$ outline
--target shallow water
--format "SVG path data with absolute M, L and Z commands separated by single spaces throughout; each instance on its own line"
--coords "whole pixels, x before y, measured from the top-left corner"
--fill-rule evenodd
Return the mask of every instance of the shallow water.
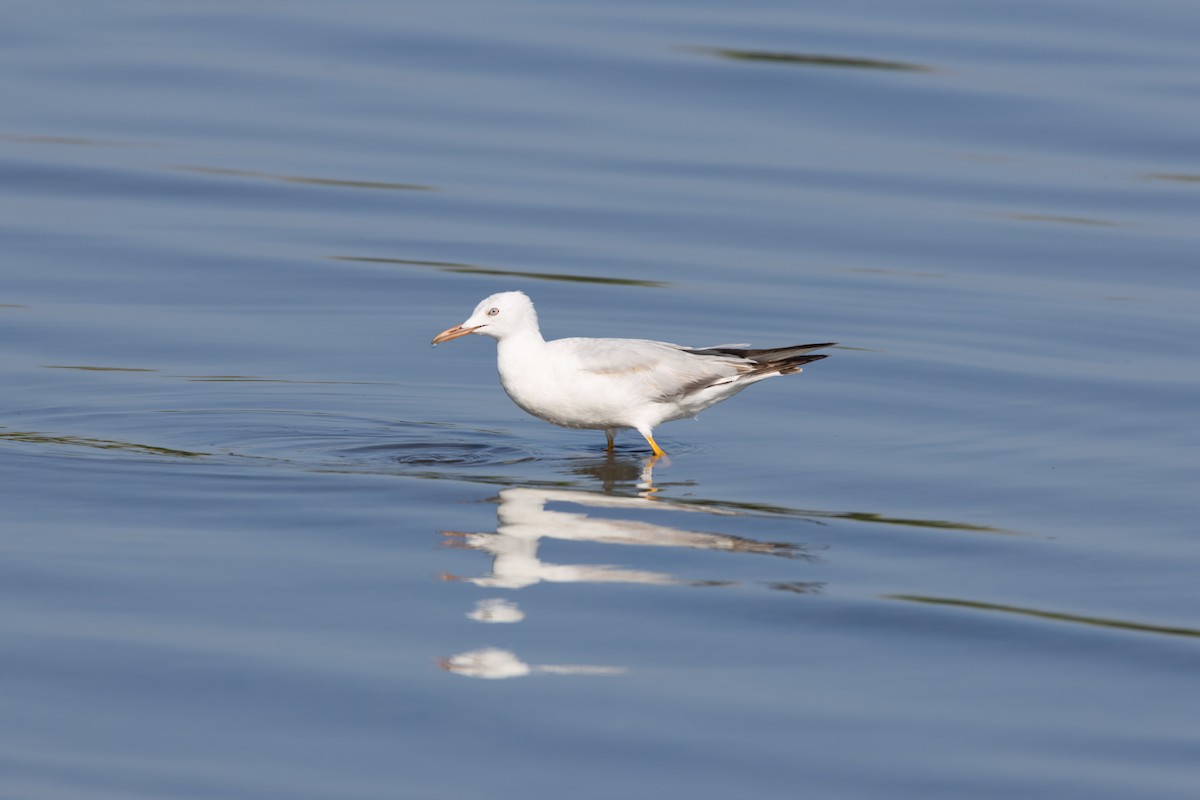
M 495 3 L 121 3 L 46 3 L 10 16 L 1 47 L 0 197 L 5 258 L 0 267 L 0 549 L 0 666 L 7 680 L 0 731 L 0 794 L 16 797 L 702 797 L 1193 798 L 1200 778 L 1195 676 L 1200 665 L 1197 528 L 1200 149 L 1194 3 L 937 4 Z M 830 358 L 655 434 L 671 456 L 649 468 L 641 437 L 625 432 L 608 456 L 601 433 L 557 429 L 521 414 L 498 388 L 492 342 L 474 337 L 431 349 L 426 343 L 491 291 L 529 292 L 548 336 L 621 335 L 693 343 L 839 341 Z

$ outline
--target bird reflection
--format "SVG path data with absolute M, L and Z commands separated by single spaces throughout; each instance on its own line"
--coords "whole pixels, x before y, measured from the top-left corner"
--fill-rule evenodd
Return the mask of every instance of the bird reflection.
M 734 581 L 686 579 L 664 572 L 609 565 L 552 563 L 543 560 L 537 552 L 543 539 L 629 546 L 676 547 L 811 559 L 804 546 L 794 543 L 756 540 L 732 535 L 689 530 L 632 518 L 665 511 L 736 517 L 739 512 L 674 502 L 655 494 L 651 473 L 653 459 L 641 467 L 611 457 L 573 471 L 596 479 L 607 488 L 635 485 L 639 494 L 632 496 L 558 488 L 508 487 L 498 492 L 496 531 L 486 532 L 441 531 L 447 546 L 478 551 L 491 556 L 491 570 L 473 577 L 445 574 L 441 577 L 492 589 L 516 590 L 542 583 L 631 583 L 655 585 L 730 585 Z M 492 647 L 464 652 L 439 661 L 444 670 L 473 678 L 502 679 L 541 674 L 605 675 L 622 674 L 623 667 L 587 665 L 530 665 L 511 651 Z M 526 616 L 516 603 L 499 597 L 479 600 L 466 616 L 474 621 L 493 624 L 521 622 Z M 793 583 L 786 588 L 795 592 L 819 591 L 820 584 Z M 591 516 L 589 509 L 604 509 L 606 516 Z
M 702 509 L 641 497 L 623 497 L 575 490 L 511 487 L 499 492 L 496 532 L 441 531 L 450 545 L 491 554 L 493 567 L 488 575 L 469 577 L 445 574 L 447 580 L 460 580 L 491 588 L 518 589 L 541 583 L 618 582 L 665 585 L 685 583 L 720 584 L 725 581 L 687 581 L 666 573 L 607 565 L 547 563 L 537 555 L 542 538 L 610 544 L 688 548 L 765 554 L 797 558 L 809 557 L 802 547 L 793 543 L 759 541 L 731 535 L 692 531 L 638 520 L 590 517 L 586 513 L 546 509 L 548 503 L 563 503 L 594 508 L 657 511 L 665 510 L 695 512 Z

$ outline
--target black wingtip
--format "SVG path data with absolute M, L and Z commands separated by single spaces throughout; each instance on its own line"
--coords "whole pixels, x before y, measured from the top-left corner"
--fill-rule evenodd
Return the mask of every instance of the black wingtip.
M 819 349 L 835 346 L 837 343 L 816 343 L 774 348 L 757 349 L 735 348 L 684 348 L 689 352 L 698 355 L 723 356 L 729 356 L 746 359 L 763 364 L 788 360 Z

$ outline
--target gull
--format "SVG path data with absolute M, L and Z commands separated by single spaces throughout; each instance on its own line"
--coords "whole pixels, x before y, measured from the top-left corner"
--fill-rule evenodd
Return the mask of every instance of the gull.
M 608 451 L 612 451 L 617 429 L 636 429 L 651 447 L 655 459 L 666 454 L 653 438 L 653 429 L 663 422 L 692 417 L 763 379 L 801 372 L 803 365 L 827 357 L 809 353 L 834 343 L 809 344 L 769 349 L 750 349 L 745 345 L 691 347 L 651 340 L 615 338 L 568 338 L 546 341 L 542 336 L 533 302 L 520 290 L 494 294 L 481 301 L 465 321 L 438 334 L 431 342 L 435 345 L 474 333 L 497 339 L 497 364 L 502 387 L 516 405 L 531 415 L 566 428 L 605 430 Z

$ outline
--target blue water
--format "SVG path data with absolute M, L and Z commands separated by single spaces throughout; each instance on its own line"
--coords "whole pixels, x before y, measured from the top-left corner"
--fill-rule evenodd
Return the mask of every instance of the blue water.
M 471 797 L 1194 798 L 1200 785 L 1200 540 L 1200 365 L 1200 104 L 1199 6 L 1187 2 L 851 3 L 157 3 L 49 2 L 12 11 L 0 36 L 0 551 L 0 796 L 18 798 L 466 798 Z M 633 336 L 695 344 L 840 341 L 827 359 L 655 434 L 671 456 L 650 466 L 641 437 L 625 431 L 610 457 L 600 433 L 553 428 L 513 407 L 497 384 L 493 343 L 479 337 L 427 346 L 492 291 L 526 290 L 548 336 Z

